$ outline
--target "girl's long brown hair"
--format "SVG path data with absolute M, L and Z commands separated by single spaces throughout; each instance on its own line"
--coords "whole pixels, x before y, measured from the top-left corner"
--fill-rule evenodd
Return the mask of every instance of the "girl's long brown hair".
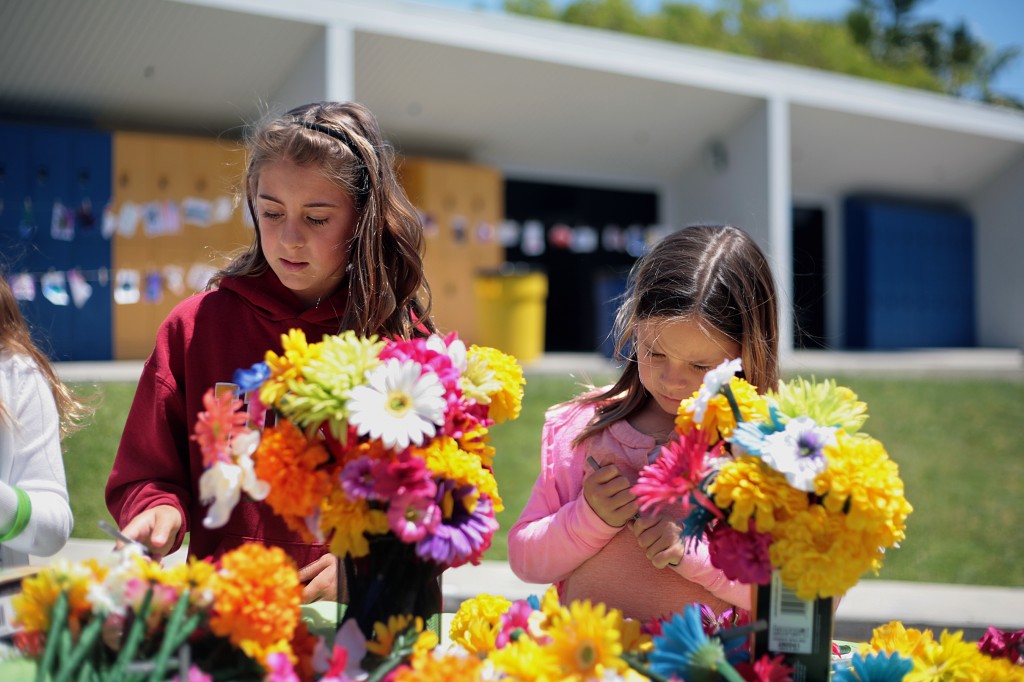
M 6 278 L 0 274 L 0 351 L 5 351 L 30 357 L 40 369 L 46 379 L 55 400 L 60 418 L 61 438 L 79 429 L 91 409 L 72 392 L 59 378 L 54 368 L 47 357 L 32 340 L 30 331 Z M 8 422 L 13 417 L 8 412 L 2 396 L 0 396 L 0 422 Z
M 625 362 L 623 372 L 615 384 L 606 390 L 587 393 L 576 400 L 599 405 L 595 419 L 573 440 L 577 444 L 614 422 L 635 415 L 650 397 L 640 381 L 635 344 L 634 331 L 638 321 L 654 318 L 673 320 L 695 320 L 716 330 L 740 344 L 743 367 L 743 376 L 761 392 L 775 388 L 778 382 L 778 316 L 775 284 L 767 258 L 753 239 L 741 229 L 725 225 L 693 225 L 667 235 L 636 262 L 630 273 L 625 294 L 616 315 L 613 332 L 616 359 Z
M 316 168 L 353 198 L 358 218 L 350 244 L 341 245 L 349 250 L 348 284 L 349 302 L 339 322 L 339 330 L 352 330 L 361 335 L 375 334 L 405 338 L 436 329 L 430 319 L 430 292 L 423 268 L 423 239 L 421 219 L 396 178 L 393 152 L 383 137 L 374 115 L 362 105 L 350 102 L 321 102 L 304 105 L 256 126 L 247 137 L 248 156 L 245 180 L 246 203 L 256 228 L 252 245 L 211 279 L 208 288 L 216 286 L 222 278 L 260 275 L 269 267 L 260 244 L 259 218 L 254 201 L 260 172 L 267 164 L 282 160 Z

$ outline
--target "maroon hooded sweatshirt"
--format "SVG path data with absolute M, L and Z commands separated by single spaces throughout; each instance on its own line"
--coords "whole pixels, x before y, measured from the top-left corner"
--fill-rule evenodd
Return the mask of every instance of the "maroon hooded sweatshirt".
M 201 524 L 207 509 L 199 500 L 199 479 L 203 471 L 201 450 L 191 437 L 205 392 L 219 382 L 231 382 L 235 371 L 263 361 L 267 350 L 281 351 L 281 335 L 300 327 L 311 342 L 339 332 L 339 322 L 347 302 L 346 288 L 307 310 L 270 270 L 259 276 L 225 278 L 218 289 L 189 297 L 174 308 L 159 328 L 154 351 L 145 364 L 106 487 L 106 503 L 111 514 L 122 529 L 136 515 L 156 505 L 169 504 L 180 510 L 185 523 L 171 551 L 181 546 L 185 532 L 190 532 L 189 555 L 202 558 L 217 557 L 252 539 L 283 548 L 301 568 L 327 552 L 326 546 L 305 543 L 264 503 L 242 499 L 223 528 L 207 529 Z

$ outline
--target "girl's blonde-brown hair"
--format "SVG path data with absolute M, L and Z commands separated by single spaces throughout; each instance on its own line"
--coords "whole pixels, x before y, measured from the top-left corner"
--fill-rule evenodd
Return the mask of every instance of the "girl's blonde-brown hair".
M 342 246 L 350 250 L 347 280 L 350 300 L 340 320 L 339 330 L 352 330 L 361 335 L 377 334 L 405 338 L 435 329 L 430 318 L 430 293 L 423 269 L 423 235 L 419 216 L 396 178 L 393 152 L 383 137 L 373 114 L 360 104 L 349 102 L 320 102 L 301 106 L 253 127 L 246 139 L 248 154 L 245 181 L 246 204 L 256 227 L 253 244 L 211 279 L 208 288 L 216 286 L 222 278 L 260 275 L 269 267 L 261 247 L 255 198 L 260 173 L 267 164 L 282 160 L 316 168 L 353 198 L 358 217 L 351 242 Z
M 78 430 L 92 410 L 69 389 L 59 378 L 54 368 L 47 357 L 32 340 L 30 331 L 6 278 L 0 273 L 0 351 L 28 356 L 33 360 L 45 377 L 55 400 L 60 420 L 60 432 L 62 438 Z M 11 417 L 0 395 L 0 423 L 9 423 Z
M 779 378 L 778 355 L 778 314 L 775 284 L 767 258 L 755 241 L 741 229 L 726 225 L 692 225 L 667 235 L 640 258 L 631 270 L 622 303 L 617 311 L 613 332 L 616 359 L 624 362 L 623 372 L 614 385 L 605 390 L 585 394 L 578 401 L 599 404 L 595 420 L 575 438 L 577 444 L 616 421 L 632 416 L 644 406 L 649 397 L 640 381 L 634 335 L 637 322 L 653 318 L 673 320 L 695 320 L 716 330 L 739 344 L 743 366 L 743 376 L 761 392 L 775 388 Z

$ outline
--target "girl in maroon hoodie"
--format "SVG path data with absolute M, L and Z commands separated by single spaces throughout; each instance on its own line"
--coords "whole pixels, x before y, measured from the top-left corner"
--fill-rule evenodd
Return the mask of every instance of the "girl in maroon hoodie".
M 249 137 L 245 186 L 247 205 L 256 227 L 252 245 L 212 278 L 207 290 L 176 305 L 159 329 L 154 350 L 146 362 L 106 487 L 107 506 L 125 535 L 146 545 L 157 558 L 176 550 L 189 532 L 189 555 L 214 558 L 250 540 L 282 547 L 298 564 L 306 601 L 337 597 L 336 563 L 324 546 L 304 543 L 265 503 L 241 501 L 225 526 L 210 530 L 200 523 L 206 511 L 200 500 L 198 482 L 203 470 L 200 449 L 190 437 L 206 391 L 217 383 L 231 382 L 235 371 L 262 361 L 267 350 L 279 349 L 281 334 L 300 327 L 311 340 L 345 330 L 403 338 L 435 331 L 429 317 L 429 295 L 422 264 L 422 230 L 418 215 L 396 179 L 392 154 L 372 114 L 358 103 L 321 102 L 302 106 L 258 126 Z

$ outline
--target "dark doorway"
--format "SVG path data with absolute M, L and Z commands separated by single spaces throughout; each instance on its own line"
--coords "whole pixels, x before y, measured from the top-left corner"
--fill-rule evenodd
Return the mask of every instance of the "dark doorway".
M 826 344 L 825 267 L 825 248 L 824 211 L 819 208 L 793 207 L 792 225 L 794 328 L 794 347 L 803 349 L 824 348 Z
M 602 292 L 616 290 L 614 284 L 623 280 L 637 257 L 636 235 L 657 222 L 658 200 L 655 192 L 617 190 L 516 180 L 506 180 L 506 218 L 522 226 L 530 222 L 543 229 L 543 253 L 521 242 L 506 244 L 506 261 L 523 263 L 546 272 L 548 279 L 548 294 L 545 319 L 545 350 L 551 352 L 594 352 L 601 346 L 608 331 L 597 320 L 607 317 L 605 308 L 614 305 Z

